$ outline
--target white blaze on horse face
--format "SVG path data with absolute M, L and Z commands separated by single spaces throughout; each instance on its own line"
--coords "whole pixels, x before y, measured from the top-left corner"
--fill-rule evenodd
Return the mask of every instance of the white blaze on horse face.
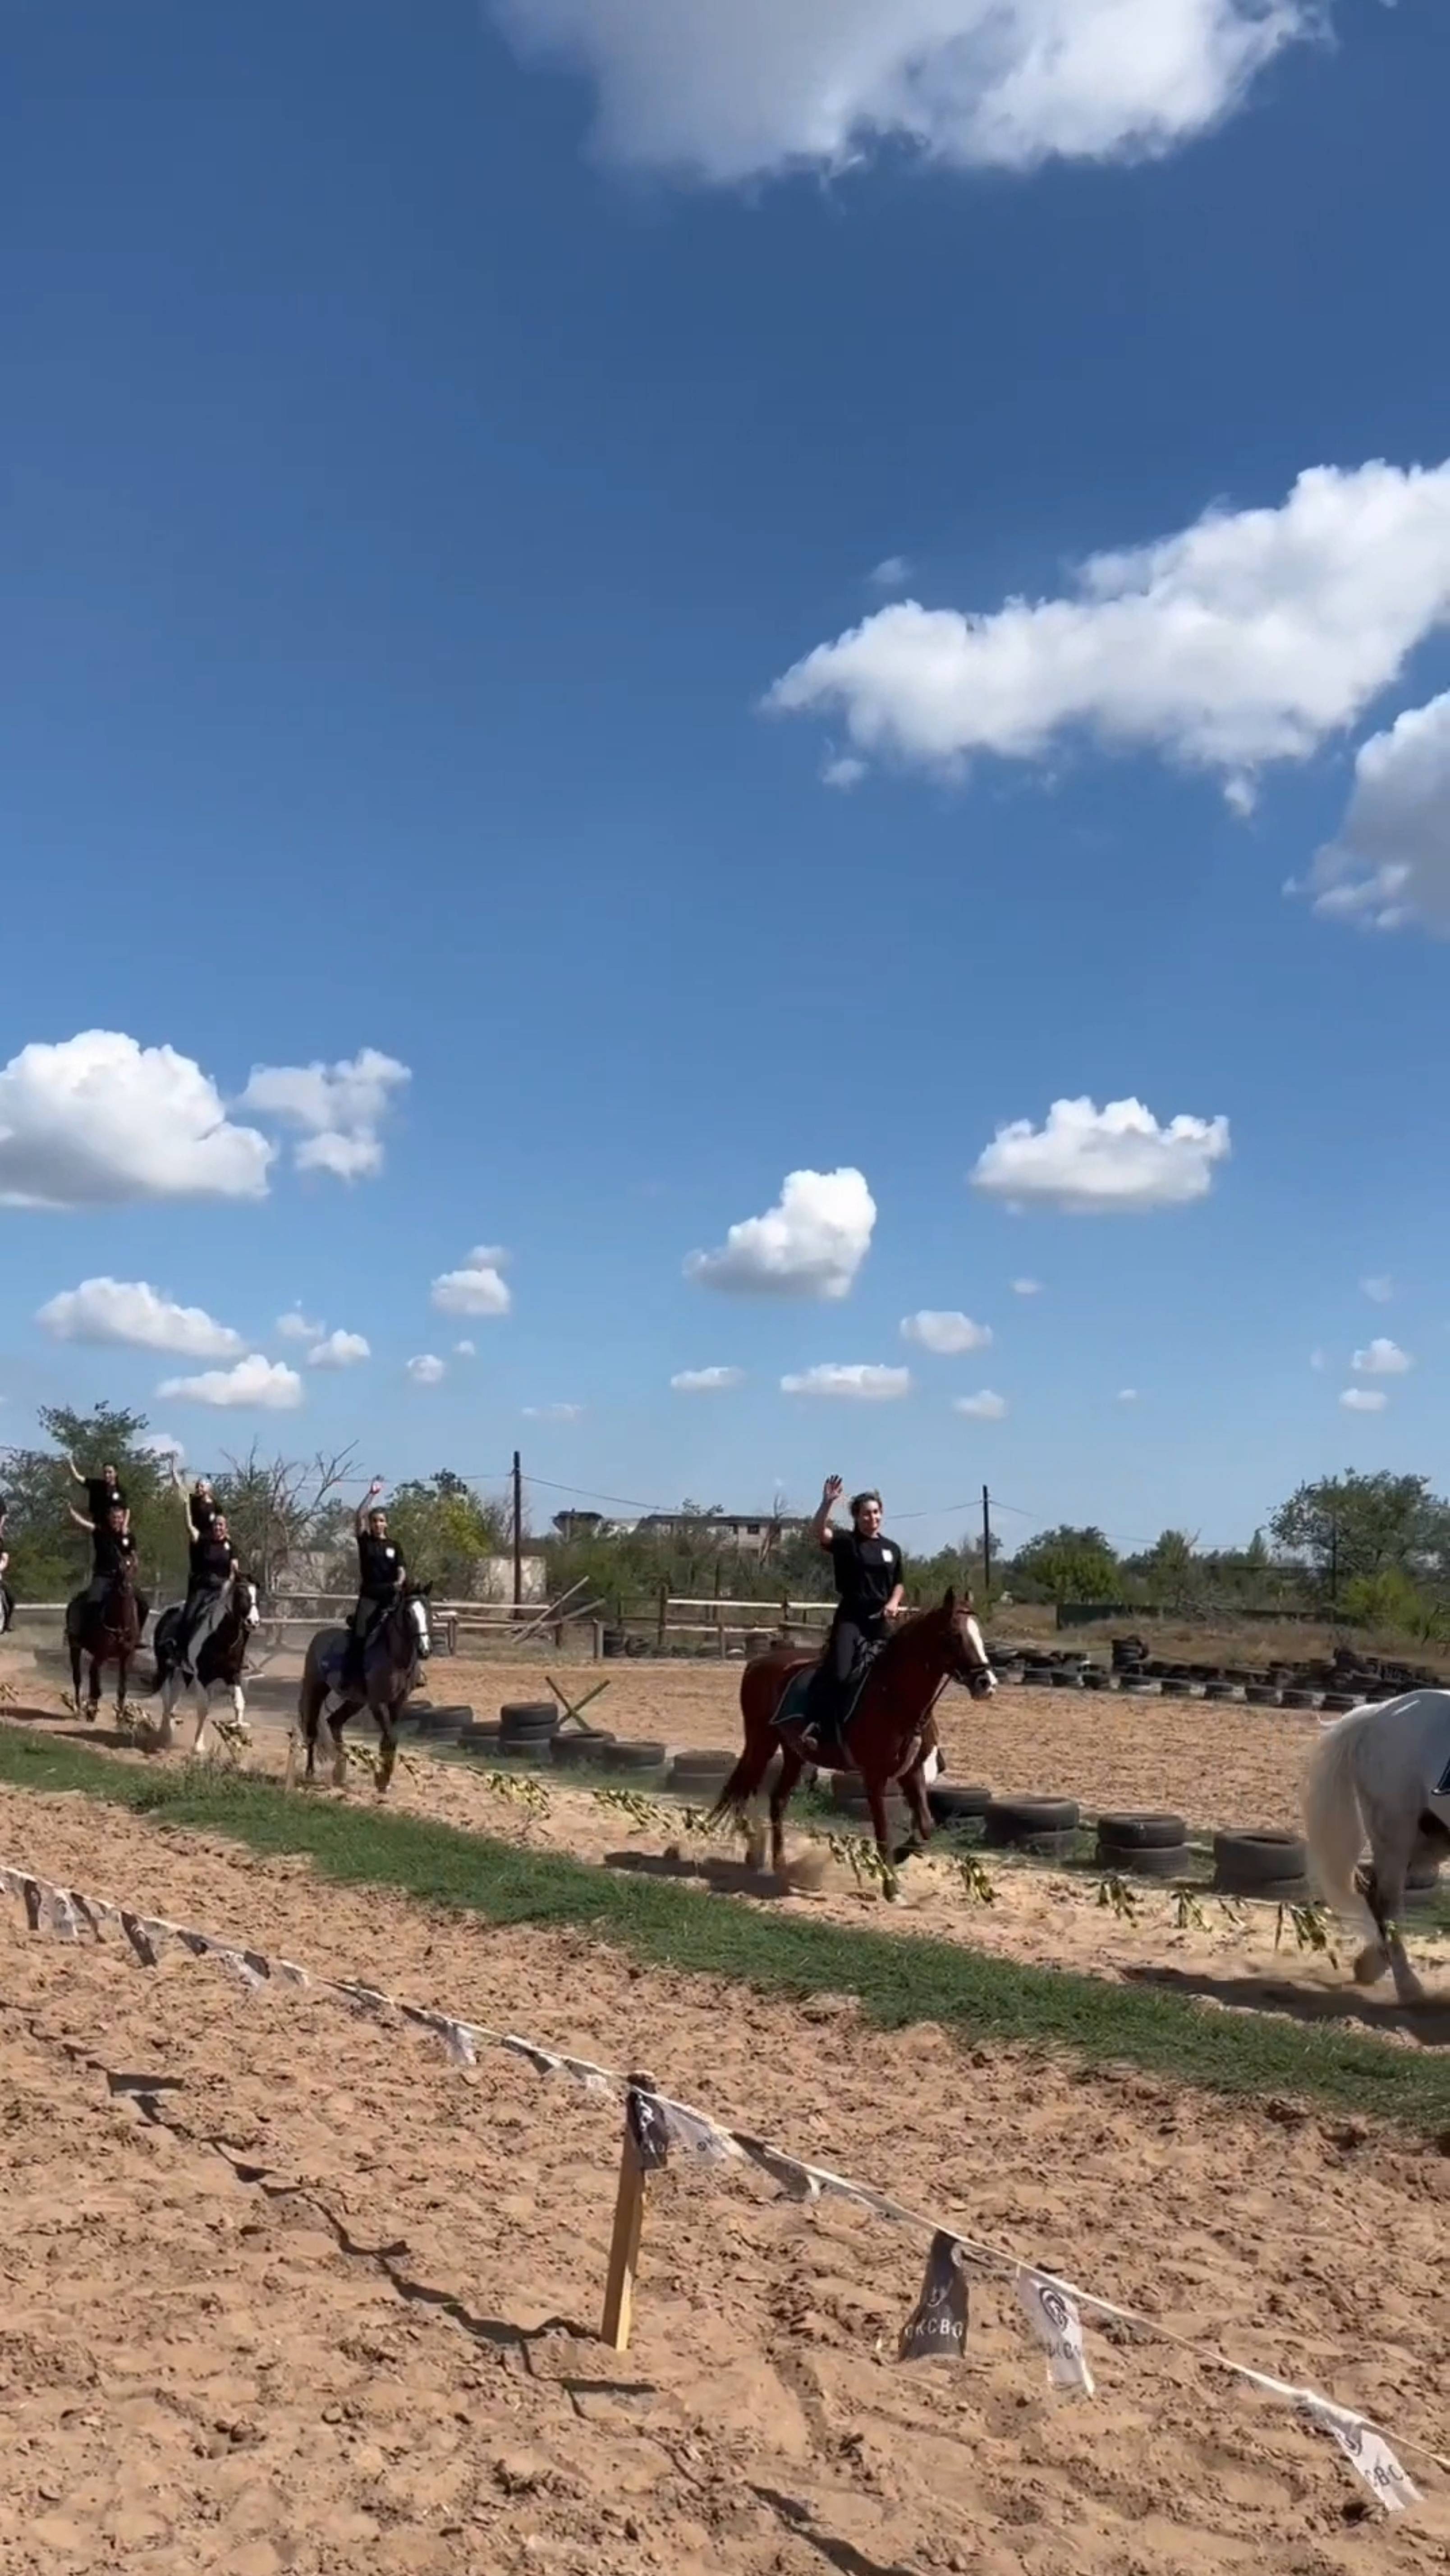
M 991 1668 L 981 1628 L 974 1614 L 968 1614 L 965 1621 L 965 1629 L 968 1640 L 981 1662 L 984 1683 L 988 1691 L 993 1691 L 997 1686 L 995 1675 Z
M 255 1583 L 248 1582 L 245 1587 L 247 1598 L 247 1607 L 244 1624 L 248 1631 L 254 1630 L 259 1623 L 260 1615 Z
M 425 1658 L 431 1653 L 431 1638 L 426 1601 L 420 1596 L 416 1596 L 409 1602 L 409 1609 L 414 1627 L 419 1655 Z

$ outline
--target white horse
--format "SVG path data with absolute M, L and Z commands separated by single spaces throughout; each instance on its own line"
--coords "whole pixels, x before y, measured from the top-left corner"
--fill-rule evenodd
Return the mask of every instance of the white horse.
M 203 1754 L 213 1692 L 222 1691 L 230 1698 L 234 1725 L 245 1733 L 247 1722 L 242 1678 L 246 1654 L 259 1619 L 256 1585 L 240 1573 L 232 1578 L 226 1615 L 201 1648 L 194 1672 L 184 1669 L 180 1659 L 181 1607 L 167 1611 L 157 1624 L 154 1643 L 157 1668 L 156 1687 L 163 1693 L 157 1743 L 168 1748 L 174 1740 L 174 1707 L 183 1688 L 191 1688 L 197 1720 L 191 1751 L 194 1759 Z
M 1305 1774 L 1304 1815 L 1311 1873 L 1325 1901 L 1357 1930 L 1374 1934 L 1353 1965 L 1357 1982 L 1372 1985 L 1390 1968 L 1401 2003 L 1423 2003 L 1425 1990 L 1407 1958 L 1399 1926 L 1407 1877 L 1416 1856 L 1443 1855 L 1450 1846 L 1450 1690 L 1426 1688 L 1355 1709 L 1327 1726 Z M 1359 1866 L 1368 1841 L 1369 1867 Z

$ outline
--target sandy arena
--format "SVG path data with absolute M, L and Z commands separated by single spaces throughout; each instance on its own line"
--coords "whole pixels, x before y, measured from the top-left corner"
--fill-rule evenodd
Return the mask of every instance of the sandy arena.
M 1426 2500 L 1412 2520 L 1382 2523 L 1323 2436 L 1166 2346 L 1089 2337 L 1100 2393 L 1090 2406 L 1048 2397 L 1042 2361 L 999 2285 L 975 2286 L 966 2364 L 902 2367 L 893 2344 L 919 2284 L 923 2247 L 836 2204 L 802 2213 L 752 2175 L 667 2174 L 651 2190 L 634 2349 L 617 2359 L 595 2340 L 615 2177 L 616 2113 L 495 2054 L 461 2074 L 425 2039 L 296 1992 L 241 1993 L 219 1970 L 172 1953 L 150 1974 L 123 1952 L 28 1939 L 19 1906 L 4 1905 L 4 2422 L 11 2470 L 0 2506 L 0 2568 L 362 2576 L 365 2569 L 671 2571 L 673 2576 L 966 2576 L 1201 2576 L 1236 2567 L 1292 2576 L 1450 2566 L 1450 2479 L 1408 2457 Z M 637 1967 L 574 1934 L 486 1930 L 390 1897 L 320 1886 L 309 1869 L 59 1798 L 0 1791 L 0 1853 L 53 1876 L 614 2064 L 645 2065 L 668 2089 L 974 2229 L 1272 2373 L 1296 2378 L 1436 2444 L 1450 2313 L 1442 2261 L 1450 2160 L 1333 2119 L 1231 2105 L 1111 2068 L 1081 2073 L 1020 2049 L 968 2049 L 931 2025 L 887 2036 L 831 1996 L 801 2008 Z M 1288 1814 L 1309 1722 L 1215 1709 L 1212 1747 L 1191 1748 L 1194 1711 L 1007 1693 L 950 1721 L 954 1775 L 1263 1823 Z M 872 1919 L 955 1936 L 1119 1973 L 1173 1961 L 1171 1930 L 1118 1927 L 1066 1881 L 1003 1870 L 995 1909 L 934 1892 Z M 398 1781 L 398 1804 L 589 1851 L 662 1848 L 571 1791 L 531 1825 L 462 1766 L 422 1759 Z M 633 1668 L 605 1704 L 622 1731 L 728 1744 L 733 1675 Z M 446 1667 L 434 1682 L 485 1711 L 540 1675 Z M 783 1901 L 862 1914 L 850 1887 Z M 1336 1988 L 1322 1963 L 1294 1962 L 1293 1982 Z

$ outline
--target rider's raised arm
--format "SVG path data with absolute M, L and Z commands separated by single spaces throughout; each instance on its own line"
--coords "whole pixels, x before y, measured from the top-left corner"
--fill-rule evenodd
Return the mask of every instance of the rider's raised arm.
M 843 1490 L 843 1480 L 836 1474 L 826 1480 L 820 1504 L 810 1526 L 809 1536 L 825 1553 L 832 1553 L 835 1534 L 832 1525 L 833 1509 Z
M 77 1525 L 94 1536 L 96 1525 L 93 1520 L 77 1511 L 73 1505 L 68 1505 L 67 1509 L 70 1517 Z
M 381 1478 L 374 1477 L 367 1492 L 357 1509 L 355 1516 L 355 1533 L 359 1540 L 364 1536 L 368 1517 L 383 1489 L 383 1482 Z
M 66 1462 L 71 1478 L 77 1483 L 84 1486 L 87 1482 L 86 1478 L 76 1465 L 73 1454 L 67 1453 Z

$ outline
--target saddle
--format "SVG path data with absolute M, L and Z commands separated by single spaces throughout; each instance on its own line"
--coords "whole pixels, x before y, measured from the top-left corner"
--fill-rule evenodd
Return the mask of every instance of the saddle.
M 854 1718 L 864 1688 L 885 1641 L 866 1645 L 857 1661 L 838 1708 L 818 1715 L 811 1707 L 811 1699 L 824 1682 L 824 1659 L 799 1671 L 790 1680 L 775 1713 L 774 1724 L 778 1728 L 788 1724 L 805 1725 L 818 1740 L 835 1741 L 844 1750 L 846 1734 Z

